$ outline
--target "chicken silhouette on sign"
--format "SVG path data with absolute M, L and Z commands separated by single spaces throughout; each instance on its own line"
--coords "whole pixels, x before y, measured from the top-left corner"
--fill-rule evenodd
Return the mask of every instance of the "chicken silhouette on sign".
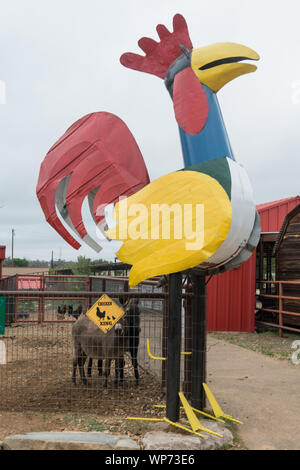
M 105 313 L 106 313 L 105 311 L 101 312 L 99 308 L 100 307 L 97 307 L 96 312 L 97 317 L 100 319 L 100 320 L 105 318 Z

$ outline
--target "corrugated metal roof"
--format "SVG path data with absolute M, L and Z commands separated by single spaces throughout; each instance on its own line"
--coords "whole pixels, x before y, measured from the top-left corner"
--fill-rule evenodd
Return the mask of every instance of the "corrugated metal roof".
M 262 204 L 257 205 L 257 209 L 260 215 L 261 227 L 261 232 L 278 232 L 280 231 L 286 215 L 300 203 L 300 196 L 294 196 L 296 197 L 287 198 Z
M 256 206 L 258 211 L 261 212 L 268 209 L 288 203 L 292 203 L 295 201 L 298 203 L 300 203 L 300 196 L 293 196 L 295 197 L 286 198 L 269 202 L 265 203 L 259 204 Z
M 28 267 L 18 266 L 3 266 L 3 275 L 7 277 L 17 275 L 15 274 L 22 275 L 26 275 L 37 274 L 35 275 L 42 274 L 49 274 L 49 267 L 40 266 L 36 267 L 32 267 L 32 266 Z

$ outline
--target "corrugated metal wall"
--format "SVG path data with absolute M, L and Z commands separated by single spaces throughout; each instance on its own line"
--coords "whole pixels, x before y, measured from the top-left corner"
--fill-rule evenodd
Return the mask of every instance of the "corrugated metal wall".
M 249 260 L 240 267 L 226 273 L 214 276 L 209 283 L 207 287 L 207 330 L 212 331 L 254 331 L 254 313 L 255 291 L 255 273 L 256 255 L 254 254 Z
M 210 331 L 235 331 L 254 332 L 254 324 L 255 293 L 256 261 L 256 251 L 249 260 L 237 269 L 231 271 L 223 274 L 214 276 L 209 283 L 207 287 L 207 329 Z M 261 219 L 262 232 L 279 232 L 284 219 L 288 212 L 289 212 L 300 203 L 300 196 L 296 197 L 275 201 L 257 206 Z
M 296 197 L 284 199 L 265 204 L 261 204 L 257 206 L 260 215 L 261 223 L 261 232 L 279 232 L 283 223 L 285 216 L 300 203 L 300 197 L 296 195 Z

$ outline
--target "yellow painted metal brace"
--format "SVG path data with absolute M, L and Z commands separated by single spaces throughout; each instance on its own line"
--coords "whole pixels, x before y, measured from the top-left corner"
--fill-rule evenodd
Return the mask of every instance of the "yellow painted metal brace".
M 225 421 L 210 414 L 204 412 L 193 407 L 191 407 L 194 412 L 202 415 L 208 418 L 222 423 L 225 424 Z M 159 408 L 166 408 L 166 405 L 153 405 L 154 407 Z M 180 409 L 184 409 L 182 405 L 180 408 Z
M 127 417 L 126 420 L 136 420 L 141 421 L 160 422 L 166 422 L 171 425 L 184 430 L 190 433 L 194 434 L 203 438 L 206 438 L 202 434 L 195 432 L 187 427 L 169 420 L 166 418 L 150 418 L 132 417 Z
M 172 425 L 180 429 L 182 429 L 188 432 L 196 435 L 201 437 L 205 439 L 205 438 L 206 437 L 201 434 L 188 428 L 188 427 L 182 425 L 169 420 L 166 418 L 164 418 L 164 421 L 171 425 Z
M 159 357 L 153 356 L 150 350 L 150 342 L 148 338 L 147 339 L 147 351 L 150 358 L 156 360 L 160 360 L 162 361 L 167 359 L 164 357 Z
M 208 433 L 214 435 L 218 437 L 222 437 L 222 435 L 202 426 L 197 417 L 195 413 L 182 392 L 179 392 L 179 396 L 183 406 L 183 408 L 188 419 L 189 425 L 191 426 L 191 430 L 189 427 L 183 425 L 176 422 L 171 421 L 166 418 L 152 418 L 130 417 L 125 418 L 128 420 L 146 421 L 159 422 L 166 422 L 180 429 L 182 429 L 188 432 L 199 436 L 203 438 L 205 437 L 197 431 Z
M 127 417 L 126 420 L 131 420 L 146 421 L 159 422 L 163 422 L 164 420 L 164 418 L 150 418 L 134 417 Z
M 197 417 L 195 413 L 190 405 L 182 392 L 179 392 L 179 396 L 185 412 L 193 432 L 195 432 L 199 430 L 219 437 L 222 437 L 222 435 L 218 433 L 214 432 L 209 429 L 202 426 Z
M 226 419 L 239 424 L 243 424 L 242 422 L 238 420 L 233 418 L 232 416 L 225 414 L 218 403 L 213 394 L 209 388 L 206 383 L 203 383 L 203 386 L 208 399 L 215 415 L 215 417 L 219 418 L 222 417 Z
M 160 360 L 162 361 L 167 359 L 164 357 L 157 357 L 153 355 L 152 354 L 150 350 L 150 342 L 148 338 L 147 339 L 147 351 L 150 358 L 156 360 Z M 189 352 L 181 352 L 182 355 L 190 355 L 193 353 Z

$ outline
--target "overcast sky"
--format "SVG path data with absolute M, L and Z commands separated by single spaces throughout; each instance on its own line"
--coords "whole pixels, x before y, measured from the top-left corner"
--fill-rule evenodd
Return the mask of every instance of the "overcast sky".
M 109 111 L 122 118 L 133 133 L 144 157 L 151 179 L 181 168 L 183 163 L 179 138 L 171 101 L 162 81 L 156 77 L 126 69 L 119 62 L 120 55 L 127 51 L 138 52 L 137 40 L 144 35 L 157 39 L 155 28 L 158 23 L 163 23 L 171 30 L 173 14 L 182 13 L 186 18 L 194 48 L 220 41 L 231 41 L 241 43 L 256 50 L 261 56 L 257 72 L 239 78 L 224 87 L 218 95 L 228 133 L 237 161 L 245 166 L 252 182 L 256 203 L 264 202 L 299 194 L 300 146 L 299 124 L 300 118 L 300 6 L 299 0 L 155 0 L 0 0 L 0 80 L 6 84 L 6 104 L 0 104 L 0 153 L 1 159 L 0 208 L 0 244 L 7 245 L 7 256 L 11 256 L 11 228 L 16 229 L 14 257 L 49 259 L 54 249 L 54 258 L 76 259 L 78 255 L 99 258 L 114 259 L 114 245 L 104 242 L 104 249 L 99 255 L 85 245 L 78 252 L 70 247 L 46 222 L 37 200 L 35 191 L 40 165 L 47 151 L 74 121 L 88 113 L 96 111 Z M 96 231 L 85 212 L 85 220 L 93 237 Z

